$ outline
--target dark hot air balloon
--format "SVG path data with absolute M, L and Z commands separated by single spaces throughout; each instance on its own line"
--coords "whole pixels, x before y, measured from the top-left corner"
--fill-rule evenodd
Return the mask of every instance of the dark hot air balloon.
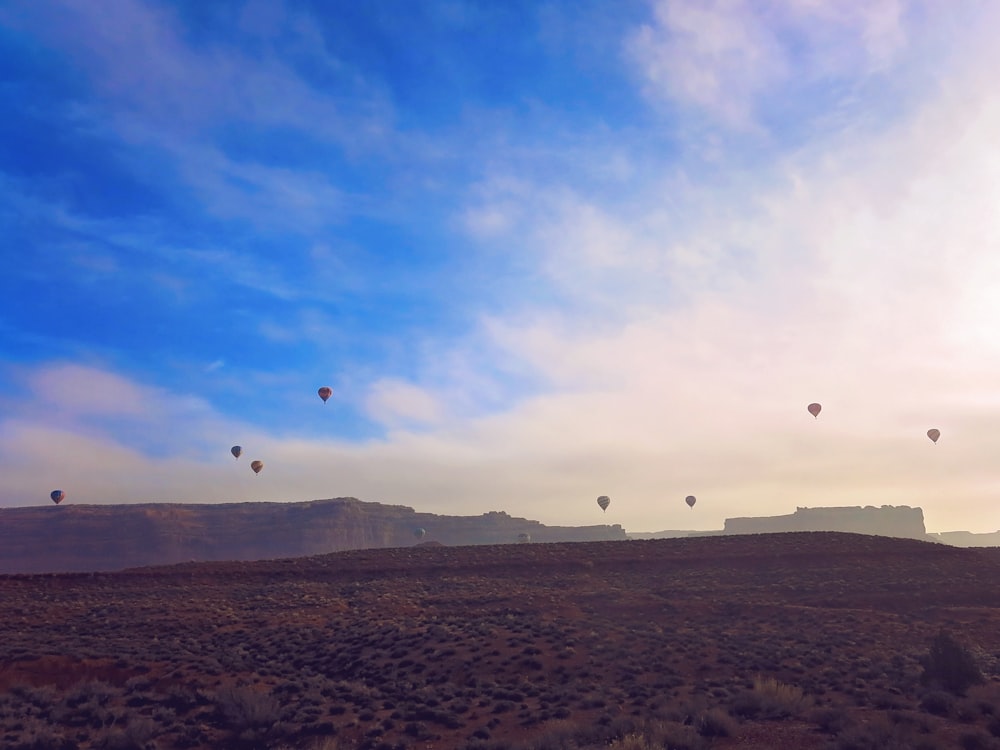
M 600 507 L 601 507 L 602 511 L 606 511 L 610 504 L 610 497 L 603 495 L 598 497 L 597 502 Z
M 526 533 L 518 533 L 518 543 L 530 543 L 531 539 L 530 534 Z
M 259 474 L 262 469 L 263 469 L 264 465 L 263 461 L 257 460 L 253 460 L 250 465 L 251 469 L 253 470 L 255 474 Z
M 696 502 L 696 497 L 692 495 L 688 495 L 685 499 L 686 504 L 691 508 L 693 508 Z
M 940 436 L 940 430 L 936 429 L 937 428 L 933 428 L 928 430 L 926 434 L 931 441 L 935 443 L 937 442 Z
M 807 408 L 810 414 L 817 418 L 822 409 L 821 404 L 817 403 L 810 403 Z
M 321 399 L 325 402 L 331 397 L 333 392 L 330 387 L 325 386 L 318 389 L 318 394 Z
M 419 528 L 414 529 L 413 534 L 417 539 L 421 539 L 425 536 L 426 532 L 424 528 L 417 527 Z
M 65 499 L 65 495 L 64 491 L 60 490 L 55 490 L 50 493 L 50 499 L 57 505 L 62 502 L 63 499 Z
M 242 446 L 236 445 L 231 448 L 231 452 L 234 458 L 238 459 L 242 452 Z

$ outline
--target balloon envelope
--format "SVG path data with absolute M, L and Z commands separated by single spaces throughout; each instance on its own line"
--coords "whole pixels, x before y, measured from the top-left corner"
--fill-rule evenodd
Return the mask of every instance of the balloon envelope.
M 331 397 L 333 392 L 331 388 L 325 386 L 318 389 L 318 394 L 321 399 L 325 402 Z
M 685 498 L 685 501 L 689 507 L 693 508 L 696 502 L 696 497 L 692 495 L 690 495 Z
M 940 430 L 936 429 L 937 428 L 932 428 L 927 431 L 927 435 L 932 442 L 936 443 L 940 436 Z
M 530 534 L 526 533 L 518 533 L 518 541 L 521 543 L 528 543 L 532 540 Z
M 253 470 L 255 474 L 259 474 L 264 466 L 263 462 L 259 460 L 253 460 L 250 465 L 251 469 Z
M 238 459 L 242 453 L 242 449 L 240 445 L 236 445 L 231 448 L 231 452 L 234 458 Z
M 426 533 L 425 529 L 419 527 L 413 530 L 414 535 L 418 540 L 424 537 Z
M 55 504 L 59 504 L 65 497 L 65 493 L 61 490 L 55 490 L 50 493 L 50 498 Z
M 598 497 L 597 502 L 603 511 L 606 511 L 610 504 L 610 497 L 602 495 Z
M 807 408 L 810 414 L 817 418 L 822 409 L 821 404 L 817 403 L 810 403 Z

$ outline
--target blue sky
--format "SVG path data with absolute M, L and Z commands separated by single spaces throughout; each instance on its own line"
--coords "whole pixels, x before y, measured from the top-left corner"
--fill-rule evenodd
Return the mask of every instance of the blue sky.
M 300 500 L 346 495 L 442 513 L 476 514 L 498 509 L 555 524 L 620 523 L 628 529 L 720 528 L 725 517 L 792 512 L 797 505 L 920 504 L 931 529 L 997 530 L 1000 432 L 1000 103 L 992 73 L 1000 62 L 991 34 L 1000 18 L 994 3 L 656 0 L 615 3 L 387 2 L 383 3 L 16 0 L 0 8 L 0 336 L 0 506 L 41 504 L 56 486 L 73 502 Z M 259 477 L 227 452 L 236 442 L 267 465 Z M 819 421 L 804 411 L 811 400 L 825 404 Z M 315 394 L 322 384 L 335 391 L 326 405 Z M 613 499 L 606 515 L 595 504 L 602 493 Z M 936 446 L 923 435 L 932 426 L 943 432 Z

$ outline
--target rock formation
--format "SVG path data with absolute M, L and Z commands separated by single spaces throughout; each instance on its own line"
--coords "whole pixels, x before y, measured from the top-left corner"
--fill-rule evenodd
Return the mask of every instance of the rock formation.
M 836 531 L 927 540 L 922 510 L 918 507 L 882 505 L 884 506 L 823 507 L 815 508 L 798 507 L 793 514 L 779 516 L 730 518 L 725 520 L 724 534 L 741 534 L 798 531 Z
M 0 573 L 102 571 L 196 560 L 254 560 L 301 556 L 356 549 L 407 546 L 432 541 L 447 545 L 468 545 L 517 543 L 519 534 L 528 534 L 533 542 L 626 540 L 622 526 L 551 527 L 496 511 L 477 516 L 446 516 L 417 512 L 412 508 L 340 498 L 307 502 L 283 503 L 68 505 L 0 509 Z M 426 530 L 421 540 L 414 537 L 417 527 Z

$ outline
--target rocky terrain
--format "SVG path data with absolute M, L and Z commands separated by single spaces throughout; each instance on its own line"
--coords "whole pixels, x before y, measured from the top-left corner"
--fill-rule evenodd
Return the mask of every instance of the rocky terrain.
M 357 549 L 408 546 L 420 541 L 454 545 L 501 544 L 528 540 L 541 542 L 625 540 L 625 532 L 620 526 L 552 527 L 497 511 L 477 516 L 447 516 L 416 512 L 413 508 L 342 498 L 310 502 L 201 504 L 70 505 L 0 509 L 0 573 L 107 571 L 141 566 L 191 561 L 252 560 L 302 556 Z M 418 528 L 425 531 L 419 538 L 414 535 Z
M 14 750 L 217 748 L 331 750 L 451 749 L 504 750 L 582 749 L 917 750 L 1000 747 L 1000 551 L 840 533 L 788 533 L 644 541 L 385 548 L 262 562 L 193 563 L 112 573 L 0 576 L 0 746 Z

